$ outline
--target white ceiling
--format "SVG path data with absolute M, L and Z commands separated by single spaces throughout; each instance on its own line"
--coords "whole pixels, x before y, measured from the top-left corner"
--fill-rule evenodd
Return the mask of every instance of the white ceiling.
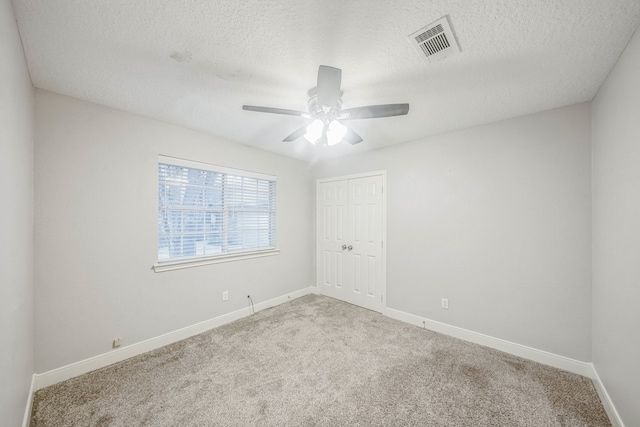
M 640 22 L 640 0 L 505 0 L 483 1 L 455 0 L 210 0 L 136 1 L 126 0 L 13 0 L 33 83 L 37 87 L 217 135 L 230 140 L 309 161 L 371 149 L 580 102 L 591 100 Z M 303 140 L 285 144 L 281 140 L 306 122 L 304 118 L 242 111 L 243 103 L 307 111 L 307 91 L 315 86 L 317 71 L 320 64 L 342 68 L 343 109 L 372 104 L 410 102 L 411 108 L 408 116 L 354 121 L 349 123 L 365 140 L 357 146 L 314 147 Z M 433 64 L 420 57 L 406 36 L 447 14 L 463 53 Z

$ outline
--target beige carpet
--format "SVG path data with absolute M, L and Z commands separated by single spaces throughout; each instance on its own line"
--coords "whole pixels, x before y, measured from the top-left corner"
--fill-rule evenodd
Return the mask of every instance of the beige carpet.
M 379 314 L 325 297 L 310 295 L 194 337 L 38 391 L 34 401 L 31 426 L 435 426 L 610 426 L 590 379 L 386 318 Z

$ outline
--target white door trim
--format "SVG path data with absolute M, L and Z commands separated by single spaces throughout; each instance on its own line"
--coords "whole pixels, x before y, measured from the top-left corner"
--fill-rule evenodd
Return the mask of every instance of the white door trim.
M 336 181 L 354 179 L 382 175 L 383 177 L 383 185 L 386 185 L 386 170 L 378 170 L 380 171 L 375 171 L 357 174 L 333 177 L 318 179 L 317 184 L 328 182 Z
M 387 315 L 387 302 L 386 283 L 387 271 L 386 267 L 387 253 L 387 191 L 387 170 L 379 170 L 370 172 L 333 177 L 325 178 L 316 180 L 316 204 L 315 208 L 316 216 L 316 288 L 319 293 L 321 288 L 320 283 L 320 272 L 319 268 L 320 264 L 319 237 L 319 218 L 317 217 L 318 207 L 318 196 L 320 184 L 329 182 L 361 178 L 375 176 L 382 176 L 383 187 L 382 194 L 382 210 L 383 214 L 382 223 L 382 240 L 383 244 L 382 251 L 382 277 L 381 284 L 382 306 L 381 311 L 383 315 Z

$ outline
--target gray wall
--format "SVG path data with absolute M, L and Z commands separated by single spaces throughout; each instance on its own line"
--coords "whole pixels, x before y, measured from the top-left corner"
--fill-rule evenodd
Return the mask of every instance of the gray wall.
M 33 150 L 34 94 L 10 0 L 0 0 L 0 89 L 0 210 L 0 426 L 16 426 L 21 424 L 33 372 L 33 204 Z
M 310 286 L 313 282 L 310 250 L 312 238 L 312 183 L 307 163 L 229 142 L 193 131 L 45 91 L 36 90 L 35 201 L 36 371 L 40 373 L 110 351 L 112 340 L 121 336 L 124 345 L 129 345 L 246 307 L 248 293 L 256 303 Z M 150 269 L 157 259 L 157 159 L 160 154 L 269 174 L 277 175 L 277 239 L 281 253 L 275 256 L 210 265 L 156 274 Z M 222 302 L 221 294 L 229 290 L 230 301 Z
M 626 425 L 631 426 L 640 423 L 640 337 L 640 198 L 640 81 L 638 77 L 640 69 L 640 33 L 637 31 L 592 103 L 593 159 L 593 363 Z
M 579 104 L 365 153 L 322 162 L 314 166 L 314 179 L 384 169 L 388 170 L 387 269 L 387 305 L 391 308 L 586 362 L 591 361 L 591 288 L 590 265 L 591 250 L 590 181 L 590 104 Z M 442 310 L 439 303 L 444 296 L 449 299 L 449 310 Z

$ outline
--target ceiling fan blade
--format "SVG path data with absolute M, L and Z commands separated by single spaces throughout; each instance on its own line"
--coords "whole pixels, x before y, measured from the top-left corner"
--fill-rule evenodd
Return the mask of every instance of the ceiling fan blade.
M 347 127 L 347 131 L 344 137 L 343 138 L 344 141 L 350 143 L 348 144 L 354 145 L 359 143 L 363 141 L 363 139 L 353 130 L 348 126 L 344 125 Z
M 283 142 L 290 142 L 294 141 L 302 136 L 306 133 L 308 124 L 298 129 L 284 139 L 283 138 Z
M 266 107 L 247 105 L 243 105 L 243 110 L 259 112 L 287 115 L 309 117 L 309 113 L 304 112 L 300 111 L 276 108 Z
M 319 67 L 317 81 L 317 101 L 319 106 L 328 106 L 334 108 L 338 107 L 338 101 L 340 96 L 341 78 L 342 69 L 321 65 Z
M 390 104 L 366 106 L 342 110 L 339 118 L 342 120 L 350 120 L 374 118 L 387 117 L 405 115 L 409 112 L 409 106 L 408 102 L 403 104 Z

